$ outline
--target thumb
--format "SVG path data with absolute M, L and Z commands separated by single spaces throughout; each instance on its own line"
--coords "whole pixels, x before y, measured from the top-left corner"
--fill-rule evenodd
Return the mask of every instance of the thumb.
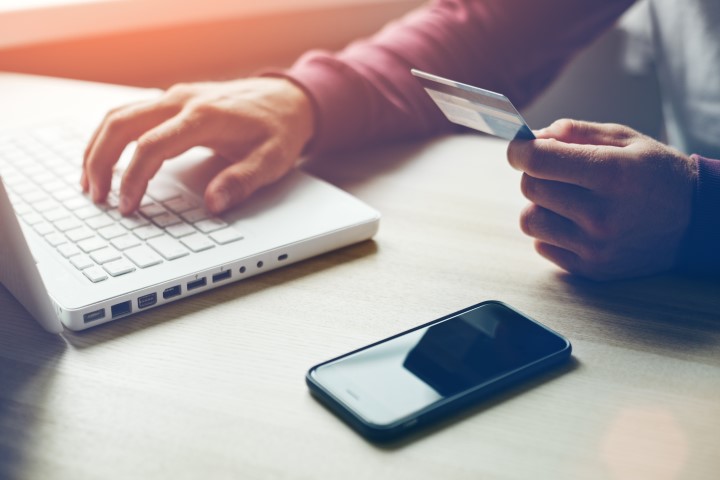
M 263 164 L 254 154 L 224 169 L 211 180 L 206 189 L 204 197 L 207 209 L 214 214 L 219 214 L 241 203 L 266 183 L 262 181 L 262 174 Z
M 537 138 L 542 139 L 555 139 L 561 142 L 586 145 L 605 145 L 623 147 L 629 144 L 631 138 L 639 134 L 628 127 L 619 124 L 603 123 L 598 123 L 569 119 L 561 119 L 554 122 L 549 126 L 534 132 Z
M 288 172 L 295 163 L 285 161 L 285 154 L 281 149 L 267 148 L 258 148 L 241 160 L 229 166 L 216 175 L 209 183 L 205 192 L 205 203 L 210 212 L 217 214 L 229 209 L 241 203 L 262 187 L 276 181 Z

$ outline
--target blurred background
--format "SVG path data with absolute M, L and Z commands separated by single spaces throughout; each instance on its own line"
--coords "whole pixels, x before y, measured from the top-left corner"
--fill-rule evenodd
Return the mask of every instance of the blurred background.
M 165 88 L 177 82 L 226 79 L 249 75 L 263 68 L 288 66 L 299 55 L 310 48 L 339 49 L 352 39 L 370 35 L 387 22 L 422 4 L 424 0 L 0 0 L 0 70 L 149 87 Z M 616 28 L 606 34 L 571 64 L 549 91 L 523 112 L 532 127 L 539 128 L 560 117 L 624 123 L 660 138 L 662 121 L 657 85 L 651 63 L 642 57 L 644 26 L 643 5 L 641 1 Z

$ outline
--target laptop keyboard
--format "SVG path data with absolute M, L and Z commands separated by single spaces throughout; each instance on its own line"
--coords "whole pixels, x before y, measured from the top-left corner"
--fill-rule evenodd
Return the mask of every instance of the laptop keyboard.
M 105 204 L 95 204 L 82 192 L 79 181 L 85 143 L 82 136 L 70 126 L 43 128 L 17 136 L 0 137 L 0 172 L 18 218 L 37 233 L 67 261 L 90 281 L 95 283 L 107 281 L 223 245 L 242 240 L 243 235 L 220 218 L 212 216 L 202 208 L 202 201 L 173 186 L 152 186 L 142 200 L 139 211 L 125 218 L 118 211 L 118 193 L 120 174 L 115 174 L 111 191 Z

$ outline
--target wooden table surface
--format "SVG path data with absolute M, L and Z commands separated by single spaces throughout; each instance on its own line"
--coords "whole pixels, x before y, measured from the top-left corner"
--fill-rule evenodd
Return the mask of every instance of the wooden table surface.
M 0 479 L 162 478 L 344 479 L 429 479 L 528 478 L 713 479 L 720 475 L 720 282 L 672 275 L 601 284 L 568 276 L 537 255 L 518 227 L 518 215 L 525 202 L 519 191 L 519 174 L 507 166 L 504 142 L 468 134 L 311 161 L 307 168 L 361 198 L 384 214 L 375 239 L 84 332 L 53 336 L 42 331 L 10 294 L 0 285 Z M 565 335 L 573 342 L 574 356 L 569 366 L 498 396 L 450 422 L 392 447 L 377 447 L 362 439 L 312 399 L 304 383 L 305 370 L 318 362 L 486 299 L 501 299 Z M 2 126 L 101 106 L 107 92 L 100 86 L 0 74 Z

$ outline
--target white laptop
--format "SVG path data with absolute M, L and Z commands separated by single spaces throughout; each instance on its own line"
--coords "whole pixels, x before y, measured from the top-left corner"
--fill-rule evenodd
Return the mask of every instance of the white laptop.
M 372 237 L 378 229 L 379 214 L 356 198 L 323 181 L 298 170 L 256 194 L 236 210 L 216 218 L 203 209 L 202 195 L 206 181 L 197 165 L 212 160 L 207 150 L 195 149 L 164 165 L 151 183 L 138 214 L 124 218 L 117 212 L 117 196 L 112 192 L 106 204 L 94 205 L 78 187 L 83 148 L 92 128 L 57 122 L 47 125 L 0 132 L 0 280 L 48 332 L 59 332 L 64 328 L 83 330 L 240 280 Z M 112 87 L 106 93 L 112 98 Z

